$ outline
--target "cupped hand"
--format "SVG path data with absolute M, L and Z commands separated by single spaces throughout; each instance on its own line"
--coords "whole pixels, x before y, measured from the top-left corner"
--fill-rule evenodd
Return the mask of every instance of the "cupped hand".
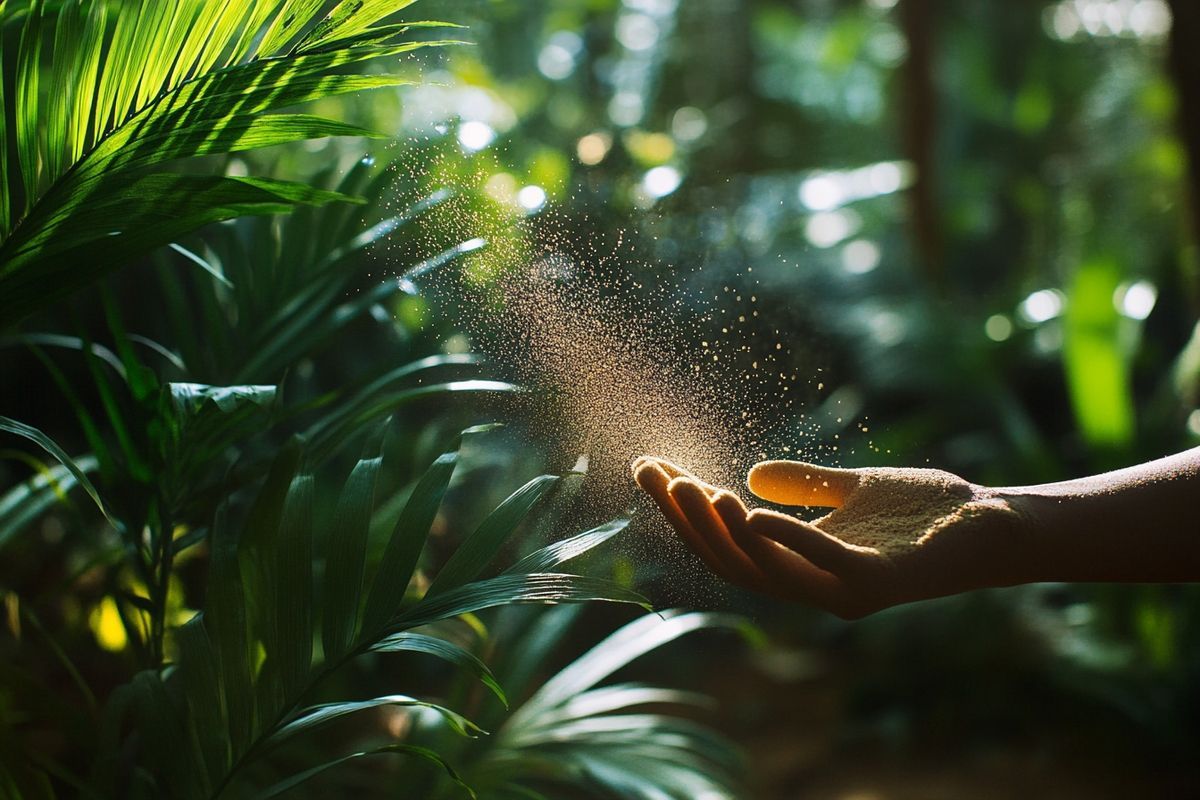
M 710 485 L 669 461 L 644 456 L 632 465 L 636 481 L 653 498 L 677 533 L 714 573 L 730 582 L 777 598 L 814 604 L 845 618 L 857 618 L 889 606 L 973 589 L 1021 582 L 1022 563 L 1016 554 L 1028 551 L 1021 514 L 999 493 L 940 470 L 897 468 L 833 469 L 795 461 L 766 461 L 753 466 L 748 477 L 749 491 L 763 499 L 780 505 L 829 507 L 835 510 L 812 522 L 765 508 L 749 510 L 735 493 Z

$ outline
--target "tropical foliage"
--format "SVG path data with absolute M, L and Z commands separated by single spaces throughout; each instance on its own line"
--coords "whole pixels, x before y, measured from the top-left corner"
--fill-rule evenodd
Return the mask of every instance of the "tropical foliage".
M 646 605 L 627 585 L 559 568 L 623 531 L 627 518 L 567 537 L 548 500 L 585 477 L 576 473 L 534 476 L 458 537 L 442 500 L 477 469 L 460 448 L 497 427 L 485 423 L 448 436 L 446 427 L 477 412 L 450 399 L 511 393 L 515 386 L 481 377 L 478 355 L 436 351 L 390 316 L 401 299 L 419 297 L 414 279 L 481 246 L 478 238 L 445 242 L 382 280 L 372 279 L 364 253 L 380 240 L 406 238 L 415 253 L 430 239 L 415 232 L 451 193 L 369 159 L 305 182 L 232 174 L 226 154 L 332 136 L 370 136 L 362 127 L 287 110 L 299 104 L 406 82 L 404 74 L 363 73 L 366 63 L 447 42 L 407 37 L 443 23 L 394 21 L 406 2 L 34 2 L 0 6 L 0 326 L 4 351 L 30 353 L 73 423 L 54 420 L 54 436 L 16 418 L 0 417 L 0 431 L 26 440 L 52 461 L 14 450 L 36 473 L 0 496 L 0 546 L 14 562 L 51 564 L 67 573 L 49 586 L 25 582 L 35 569 L 15 569 L 3 579 L 11 631 L 2 686 L 0 781 L 5 796 L 266 797 L 323 784 L 365 755 L 395 755 L 432 764 L 447 796 L 468 796 L 504 752 L 524 752 L 509 736 L 486 750 L 457 750 L 440 737 L 488 739 L 474 720 L 391 677 L 384 692 L 362 698 L 360 664 L 404 653 L 441 661 L 488 692 L 501 711 L 511 695 L 457 629 L 495 607 L 604 600 Z M 654 718 L 618 716 L 597 725 L 647 724 L 628 746 L 646 746 L 622 789 L 610 763 L 555 776 L 507 767 L 502 781 L 480 783 L 482 796 L 503 796 L 548 777 L 571 792 L 616 787 L 623 796 L 685 796 L 687 786 L 732 791 L 729 746 L 665 713 Z M 612 642 L 612 666 L 692 629 L 729 624 L 724 619 L 650 617 L 635 625 L 661 634 Z M 685 699 L 669 690 L 640 690 L 588 709 L 562 738 L 588 748 L 588 717 L 633 706 Z M 118 656 L 101 670 L 72 658 L 81 623 Z M 555 540 L 494 571 L 536 516 Z M 347 376 L 337 356 L 351 332 L 383 355 Z M 84 703 L 58 702 L 43 668 L 49 662 Z M 48 519 L 67 526 L 66 539 L 47 549 L 34 533 Z M 388 711 L 409 728 L 381 735 L 375 716 Z M 206 228 L 207 222 L 284 213 L 288 216 Z M 104 277 L 119 268 L 147 271 L 126 281 Z M 74 456 L 58 443 L 64 433 L 87 450 Z M 63 304 L 84 311 L 61 326 Z M 84 598 L 78 587 L 94 577 L 100 584 Z M 411 407 L 425 407 L 425 422 L 412 422 Z M 129 303 L 128 282 L 138 285 L 140 302 Z M 538 689 L 530 668 L 520 691 Z M 454 545 L 430 546 L 431 530 Z
M 321 587 L 339 498 L 358 462 L 381 456 L 363 573 L 367 603 L 396 522 L 422 476 L 444 452 L 459 456 L 398 611 L 420 602 L 439 568 L 511 491 L 542 474 L 561 475 L 478 579 L 488 580 L 538 547 L 599 523 L 594 486 L 510 417 L 523 402 L 475 350 L 465 325 L 422 288 L 449 272 L 486 276 L 498 247 L 546 254 L 569 275 L 592 274 L 636 298 L 651 320 L 719 342 L 740 286 L 758 299 L 720 372 L 736 378 L 782 338 L 793 406 L 781 409 L 773 384 L 740 386 L 776 423 L 769 454 L 801 452 L 824 463 L 940 466 L 982 483 L 1019 484 L 1077 476 L 1200 445 L 1200 298 L 1195 245 L 1200 177 L 1200 15 L 1188 0 L 1039 0 L 1020 4 L 861 0 L 678 2 L 671 0 L 459 0 L 450 4 L 322 0 L 248 2 L 0 1 L 4 225 L 0 240 L 0 793 L 87 795 L 92 785 L 166 792 L 189 770 L 226 770 L 224 750 L 178 771 L 147 746 L 130 679 L 155 674 L 171 701 L 164 724 L 193 726 L 182 659 L 201 628 L 219 665 L 207 599 L 216 507 L 232 539 L 256 528 L 250 516 L 272 470 L 312 477 L 313 678 L 324 669 Z M 701 784 L 667 766 L 685 763 L 736 797 L 925 796 L 932 786 L 954 796 L 1190 796 L 1197 781 L 1200 596 L 1192 586 L 1035 585 L 915 604 L 846 624 L 805 607 L 769 605 L 693 578 L 639 513 L 621 535 L 552 571 L 613 579 L 654 599 L 752 609 L 770 644 L 735 652 L 724 633 L 692 633 L 629 663 L 585 692 L 632 684 L 713 695 L 709 711 L 686 699 L 601 713 L 672 717 L 670 735 L 570 722 L 582 739 L 558 742 L 508 722 L 542 684 L 638 613 L 630 604 L 504 605 L 408 631 L 459 647 L 487 665 L 511 712 L 473 666 L 442 645 L 350 657 L 281 713 L 402 694 L 458 713 L 490 734 L 463 737 L 441 712 L 418 705 L 385 705 L 345 715 L 254 753 L 227 784 L 228 794 L 255 794 L 297 779 L 290 796 L 467 796 L 445 768 L 416 753 L 352 757 L 399 743 L 435 751 L 480 797 L 657 797 Z M 408 46 L 413 50 L 331 66 L 303 88 L 388 84 L 197 124 L 171 144 L 198 154 L 146 164 L 137 125 L 190 127 L 186 114 L 149 118 L 232 74 L 237 92 L 303 64 Z M 703 719 L 751 754 L 736 784 L 706 735 L 678 739 L 680 719 Z M 364 31 L 299 55 L 336 7 L 389 39 Z M 256 137 L 321 126 L 344 134 L 245 149 Z M 146 71 L 112 48 L 118 36 L 126 54 L 156 50 L 171 62 Z M 270 683 L 264 642 L 253 650 L 250 694 Z M 162 212 L 180 211 L 239 218 L 188 227 Z M 220 194 L 164 195 L 159 190 L 185 178 Z M 295 28 L 288 43 L 247 32 L 253 26 Z M 243 592 L 276 585 L 271 574 L 246 573 Z M 506 427 L 456 440 L 461 431 L 503 417 Z M 450 19 L 465 31 L 407 24 L 423 18 Z M 608 695 L 615 704 L 647 696 L 641 687 Z M 261 617 L 249 615 L 244 634 L 257 643 Z M 470 47 L 425 47 L 440 39 L 469 39 Z M 11 275 L 8 256 L 31 241 Z
M 336 95 L 403 83 L 402 76 L 348 74 L 345 67 L 443 43 L 402 41 L 410 29 L 442 23 L 383 23 L 408 2 L 341 2 L 325 13 L 329 4 L 307 0 L 256 2 L 111 3 L 77 0 L 55 4 L 34 0 L 5 4 L 3 41 L 20 25 L 19 47 L 0 51 L 5 79 L 0 85 L 0 141 L 0 184 L 5 189 L 0 204 L 0 324 L 10 324 L 136 257 L 207 223 L 252 214 L 275 214 L 303 204 L 318 205 L 351 197 L 297 183 L 266 178 L 169 171 L 164 167 L 180 159 L 261 148 L 325 136 L 374 134 L 358 126 L 282 109 Z

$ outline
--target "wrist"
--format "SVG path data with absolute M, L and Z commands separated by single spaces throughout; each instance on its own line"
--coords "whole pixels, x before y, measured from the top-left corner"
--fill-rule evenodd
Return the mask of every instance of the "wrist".
M 1035 488 L 998 491 L 1021 520 L 1025 551 L 1024 582 L 1165 582 L 1195 580 L 1195 567 L 1200 550 L 1196 536 L 1179 536 L 1177 517 L 1152 504 L 1132 505 L 1130 497 L 1120 493 L 1039 491 Z
M 1037 498 L 1011 489 L 976 486 L 974 505 L 981 509 L 990 546 L 980 549 L 987 586 L 1002 587 L 1056 579 L 1048 576 L 1053 570 L 1050 565 L 1056 561 L 1050 531 L 1057 529 L 1054 522 L 1055 510 Z
M 1078 511 L 1073 508 L 1069 498 L 1031 493 L 1018 489 L 994 489 L 995 495 L 1010 510 L 1013 521 L 1012 546 L 1019 550 L 1018 583 L 1071 580 L 1067 575 L 1071 562 L 1073 526 L 1079 521 L 1072 516 Z

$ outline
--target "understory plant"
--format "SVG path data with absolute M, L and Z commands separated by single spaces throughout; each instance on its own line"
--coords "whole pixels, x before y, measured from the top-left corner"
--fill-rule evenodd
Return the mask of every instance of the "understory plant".
M 502 398 L 518 388 L 484 376 L 483 358 L 439 347 L 442 338 L 403 320 L 404 302 L 421 302 L 414 280 L 481 246 L 471 237 L 419 252 L 427 237 L 414 232 L 452 193 L 365 161 L 303 182 L 229 174 L 227 154 L 319 137 L 373 135 L 350 124 L 284 110 L 300 103 L 405 82 L 401 75 L 362 72 L 366 65 L 442 42 L 407 37 L 443 23 L 394 21 L 404 0 L 132 1 L 6 2 L 0 11 L 0 357 L 36 370 L 7 376 L 43 393 L 53 413 L 32 421 L 0 416 L 0 433 L 33 446 L 2 451 L 33 469 L 0 497 L 0 580 L 6 617 L 0 651 L 0 795 L 8 797 L 259 797 L 327 791 L 349 775 L 380 795 L 686 797 L 732 793 L 735 768 L 725 742 L 668 712 L 697 698 L 660 687 L 595 685 L 635 656 L 691 630 L 735 624 L 724 617 L 664 614 L 637 620 L 544 684 L 537 661 L 498 674 L 479 657 L 485 652 L 549 653 L 571 617 L 508 613 L 489 634 L 489 609 L 602 600 L 648 605 L 632 588 L 567 565 L 621 532 L 625 518 L 578 533 L 549 511 L 583 475 L 539 474 L 486 512 L 485 498 L 448 504 L 457 484 L 478 492 L 494 425 L 479 425 L 470 397 Z M 413 259 L 372 279 L 366 252 L 382 239 L 405 239 Z M 446 664 L 432 682 L 414 665 L 380 678 L 379 661 L 407 655 Z M 441 695 L 468 697 L 465 680 L 491 697 L 475 721 Z M 431 766 L 423 772 L 360 766 L 389 756 Z M 522 535 L 536 516 L 552 536 L 532 550 Z M 399 210 L 385 211 L 384 197 L 405 199 Z M 649 704 L 659 713 L 624 713 Z

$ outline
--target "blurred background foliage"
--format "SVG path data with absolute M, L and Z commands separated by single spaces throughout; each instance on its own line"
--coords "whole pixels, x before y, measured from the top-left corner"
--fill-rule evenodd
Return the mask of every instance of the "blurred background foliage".
M 1144 0 L 1067 0 L 997 4 L 926 0 L 567 1 L 552 3 L 464 3 L 477 47 L 447 53 L 435 71 L 443 86 L 408 89 L 395 121 L 402 130 L 425 131 L 448 109 L 462 150 L 492 152 L 498 167 L 483 183 L 490 196 L 536 214 L 547 204 L 558 239 L 612 243 L 618 227 L 639 243 L 620 269 L 650 285 L 667 274 L 682 306 L 754 274 L 763 316 L 790 337 L 795 365 L 810 380 L 804 412 L 779 440 L 843 465 L 928 463 L 995 486 L 1056 480 L 1146 460 L 1200 444 L 1200 270 L 1195 243 L 1200 167 L 1200 69 L 1194 47 L 1198 14 L 1189 4 Z M 1195 784 L 1200 676 L 1200 596 L 1193 587 L 1037 586 L 926 603 L 845 625 L 802 609 L 756 608 L 774 645 L 747 662 L 702 658 L 736 739 L 750 749 L 755 796 L 853 798 L 1155 795 Z
M 427 52 L 406 67 L 423 78 L 417 85 L 321 100 L 312 111 L 396 135 L 400 144 L 328 138 L 213 160 L 226 174 L 281 175 L 331 187 L 349 170 L 399 161 L 400 184 L 379 207 L 339 210 L 362 231 L 449 186 L 467 187 L 450 206 L 521 247 L 542 235 L 614 253 L 605 269 L 634 281 L 675 286 L 667 315 L 754 272 L 764 324 L 789 336 L 795 368 L 809 381 L 800 414 L 779 439 L 849 467 L 871 463 L 940 466 L 983 484 L 1021 484 L 1061 479 L 1156 457 L 1200 444 L 1200 269 L 1196 248 L 1200 178 L 1200 16 L 1183 0 L 1025 0 L 1005 4 L 917 0 L 554 0 L 458 0 L 424 6 L 421 13 L 465 25 L 473 46 Z M 746 654 L 685 641 L 640 663 L 643 677 L 716 696 L 719 727 L 745 750 L 748 798 L 1106 797 L 1187 795 L 1200 779 L 1200 594 L 1192 587 L 1028 586 L 895 608 L 851 625 L 803 608 L 772 608 L 737 595 L 722 602 L 753 614 L 769 644 Z M 165 251 L 104 284 L 132 334 L 163 342 L 207 383 L 284 383 L 299 416 L 417 356 L 465 354 L 472 344 L 457 320 L 417 292 L 379 295 L 335 331 L 302 328 L 289 341 L 240 306 L 218 340 L 206 333 L 205 307 L 170 304 L 190 281 L 221 291 L 180 251 Z M 44 597 L 69 581 L 96 582 L 57 612 L 90 673 L 119 680 L 126 648 L 100 552 L 70 535 L 89 512 L 75 501 L 33 521 L 38 535 L 6 543 L 2 575 L 11 597 Z M 88 445 L 43 363 L 28 348 L 5 348 L 0 411 L 46 430 L 73 454 Z M 305 264 L 323 244 L 265 247 L 265 231 L 307 231 L 304 212 L 221 227 L 180 243 L 232 276 L 235 264 Z M 434 216 L 366 256 L 364 271 L 331 289 L 329 304 L 352 304 L 379 282 L 475 236 Z M 535 476 L 546 460 L 522 435 L 500 435 L 475 448 L 474 471 L 449 493 L 497 502 L 513 487 L 495 476 Z M 425 464 L 477 408 L 406 406 L 401 445 L 413 467 Z M 23 330 L 90 330 L 98 343 L 115 346 L 103 310 L 73 300 L 25 324 Z M 630 616 L 629 611 L 588 608 L 553 663 L 561 665 Z M 451 503 L 434 532 L 491 505 Z M 55 355 L 70 384 L 85 380 L 88 364 Z M 0 461 L 4 486 L 29 477 L 28 464 Z M 177 608 L 196 608 L 184 563 Z M 370 663 L 353 680 L 383 682 L 387 667 Z

